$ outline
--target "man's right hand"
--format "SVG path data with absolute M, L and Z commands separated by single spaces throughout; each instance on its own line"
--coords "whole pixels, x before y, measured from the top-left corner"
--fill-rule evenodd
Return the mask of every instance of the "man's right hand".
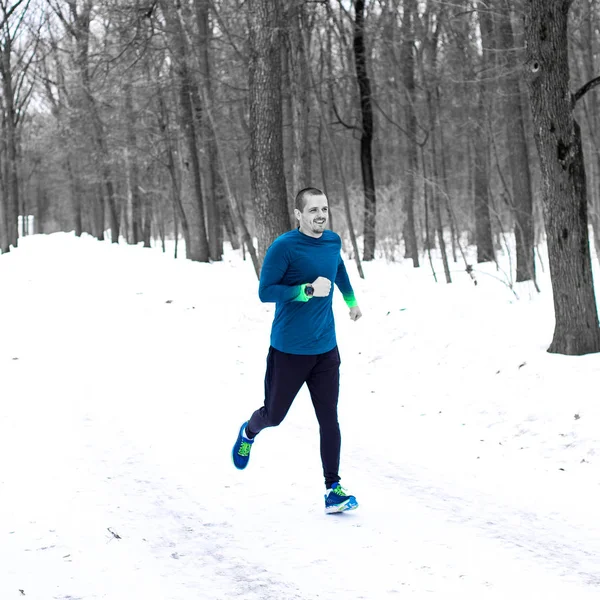
M 331 288 L 331 281 L 324 277 L 319 276 L 311 285 L 314 289 L 314 293 L 313 296 L 318 297 L 326 297 L 330 294 Z

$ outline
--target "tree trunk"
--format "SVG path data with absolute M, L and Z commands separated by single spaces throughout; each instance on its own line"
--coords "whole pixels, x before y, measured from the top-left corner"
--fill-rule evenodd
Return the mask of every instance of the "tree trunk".
M 297 161 L 296 150 L 294 142 L 294 106 L 292 85 L 293 85 L 292 61 L 290 13 L 293 9 L 288 1 L 284 0 L 281 4 L 282 16 L 284 25 L 281 30 L 281 86 L 282 108 L 282 135 L 284 171 L 284 179 L 288 182 L 293 182 L 293 175 L 294 165 Z M 286 185 L 287 196 L 286 201 L 290 228 L 294 228 L 297 222 L 294 215 L 294 196 Z M 290 0 L 293 6 L 295 0 Z
M 10 32 L 6 32 L 3 36 L 0 59 L 1 63 L 0 70 L 2 77 L 6 146 L 6 171 L 5 193 L 6 231 L 8 244 L 17 247 L 18 239 L 19 191 L 17 160 L 17 147 L 16 118 L 14 102 L 13 77 L 11 61 L 12 47 Z
M 431 42 L 430 55 L 430 68 L 433 80 L 431 84 L 435 90 L 426 89 L 426 97 L 429 116 L 429 138 L 431 142 L 431 178 L 430 195 L 432 203 L 432 232 L 436 233 L 442 258 L 446 282 L 451 284 L 451 279 L 443 230 L 443 224 L 441 210 L 441 185 L 437 153 L 436 131 L 437 127 L 437 115 L 440 108 L 439 100 L 440 96 L 438 78 L 438 51 L 439 35 L 441 26 L 439 21 Z M 435 247 L 435 235 L 431 235 L 431 248 Z M 434 95 L 438 102 L 434 103 Z M 438 18 L 442 18 L 441 13 Z
M 452 254 L 453 262 L 456 263 L 457 259 L 456 247 L 459 242 L 456 230 L 454 214 L 451 204 L 451 198 L 448 183 L 448 177 L 446 163 L 446 146 L 444 132 L 444 123 L 440 123 L 440 135 L 441 157 L 441 173 L 444 197 L 444 201 L 450 229 Z M 440 107 L 440 100 L 439 87 L 437 90 L 437 103 Z
M 103 192 L 101 184 L 98 183 L 93 186 L 95 191 L 93 205 L 93 224 L 94 236 L 100 241 L 104 241 L 105 237 L 104 233 L 105 231 L 105 204 Z
M 585 78 L 590 80 L 595 76 L 594 69 L 595 56 L 594 49 L 594 41 L 596 37 L 596 25 L 595 0 L 587 0 L 585 8 L 588 16 L 585 21 L 586 47 L 583 53 Z M 593 146 L 592 164 L 595 164 L 596 175 L 600 178 L 600 109 L 597 93 L 592 93 L 586 100 L 586 113 L 588 117 L 588 125 L 591 131 Z M 591 207 L 590 216 L 597 259 L 600 261 L 600 191 L 597 179 L 590 198 L 589 197 Z
M 258 247 L 258 257 L 261 264 L 267 249 L 274 239 L 289 229 L 283 157 L 281 76 L 279 0 L 248 0 L 249 48 L 250 52 L 249 69 L 249 84 L 250 170 L 252 194 L 256 212 Z
M 370 80 L 367 73 L 366 60 L 366 52 L 364 38 L 364 12 L 365 4 L 364 0 L 355 0 L 354 46 L 354 52 L 357 82 L 359 87 L 362 124 L 362 130 L 360 147 L 361 165 L 364 193 L 364 221 L 363 260 L 368 261 L 374 258 L 376 235 L 376 196 L 372 154 L 373 132 L 373 115 Z
M 5 178 L 5 166 L 3 163 L 3 157 L 4 153 L 2 147 L 0 147 L 0 254 L 6 253 L 10 252 L 10 245 L 8 240 L 7 217 L 7 200 L 5 192 L 5 186 L 4 182 Z
M 216 126 L 210 109 L 207 109 L 207 115 L 214 137 L 217 153 L 220 158 L 221 164 L 216 166 L 222 167 L 222 177 L 229 208 L 227 214 L 235 220 L 235 229 L 240 232 L 242 240 L 242 247 L 247 249 L 250 255 L 257 277 L 260 278 L 260 270 L 261 266 L 256 251 L 254 247 L 252 238 L 249 232 L 244 219 L 242 207 L 237 197 L 233 195 L 223 160 L 222 150 L 218 135 Z M 233 229 L 233 222 L 231 228 Z
M 46 189 L 42 187 L 41 181 L 38 178 L 36 188 L 36 202 L 34 226 L 33 234 L 40 234 L 44 233 L 45 229 L 46 214 L 48 206 L 48 201 L 46 193 Z
M 188 50 L 184 32 L 176 8 L 170 0 L 161 0 L 161 7 L 169 30 L 177 82 L 180 109 L 179 118 L 187 149 L 187 164 L 192 180 L 192 201 L 187 204 L 187 218 L 190 229 L 190 248 L 186 248 L 186 255 L 189 259 L 200 262 L 209 262 L 209 247 L 206 224 L 204 203 L 198 146 L 198 139 L 193 100 L 194 90 L 194 84 L 188 61 Z
M 127 129 L 127 146 L 125 150 L 126 156 L 127 179 L 129 188 L 129 196 L 131 203 L 131 220 L 130 227 L 132 244 L 136 245 L 143 239 L 142 218 L 138 158 L 137 143 L 137 137 L 135 128 L 136 118 L 136 114 L 133 107 L 132 88 L 131 83 L 126 81 L 124 85 L 125 106 Z
M 144 194 L 142 204 L 142 214 L 141 216 L 143 224 L 142 232 L 143 248 L 151 248 L 152 232 L 151 228 L 153 215 L 153 208 L 152 197 L 145 193 Z
M 492 23 L 488 8 L 478 10 L 483 50 L 482 59 L 482 67 L 480 71 L 479 91 L 475 143 L 475 190 L 474 188 L 477 255 L 477 263 L 495 260 L 490 213 L 489 182 L 489 146 L 487 122 L 488 116 L 488 85 L 486 81 L 488 75 L 490 42 L 492 35 Z
M 202 123 L 203 129 L 204 155 L 207 165 L 206 174 L 207 202 L 207 225 L 209 244 L 209 252 L 211 261 L 221 261 L 223 256 L 223 213 L 227 210 L 226 206 L 227 202 L 223 183 L 218 164 L 219 160 L 218 151 L 215 140 L 215 133 L 209 119 L 205 118 Z M 195 0 L 195 13 L 198 35 L 198 53 L 200 69 L 199 84 L 201 90 L 200 97 L 206 111 L 212 110 L 213 102 L 213 96 L 211 76 L 210 43 L 209 0 Z
M 416 7 L 416 0 L 405 0 L 403 9 L 402 48 L 401 52 L 402 78 L 406 92 L 406 106 L 405 110 L 407 126 L 407 142 L 406 165 L 403 207 L 406 215 L 406 219 L 403 230 L 403 236 L 405 244 L 405 257 L 412 258 L 414 268 L 419 268 L 419 260 L 414 211 L 416 185 L 415 180 L 418 164 L 417 122 L 415 111 L 416 90 L 415 77 L 414 42 L 415 37 L 414 26 Z
M 67 149 L 67 156 L 65 160 L 65 167 L 68 174 L 69 186 L 71 197 L 71 204 L 73 216 L 73 222 L 75 234 L 79 238 L 83 231 L 82 209 L 81 192 L 78 176 L 74 172 L 72 165 L 72 153 L 70 149 Z
M 542 178 L 542 195 L 556 323 L 553 339 L 548 351 L 561 354 L 578 355 L 600 351 L 600 330 L 594 292 L 588 234 L 586 183 L 580 132 L 573 115 L 574 99 L 570 91 L 567 30 L 570 0 L 531 0 L 528 5 L 525 25 L 527 78 L 534 125 L 534 136 L 540 159 Z
M 522 97 L 519 82 L 519 74 L 515 49 L 516 46 L 511 23 L 511 0 L 498 0 L 497 12 L 499 19 L 499 37 L 502 54 L 505 58 L 506 73 L 503 108 L 507 135 L 507 145 L 512 187 L 513 210 L 515 219 L 516 261 L 516 282 L 535 280 L 533 211 L 530 168 L 525 130 Z
M 307 49 L 304 45 L 302 31 L 307 29 L 305 14 L 306 9 L 304 3 L 298 3 L 292 10 L 290 17 L 290 46 L 291 84 L 290 89 L 292 100 L 293 161 L 292 170 L 292 187 L 294 196 L 299 190 L 312 185 L 310 140 L 309 135 L 309 82 Z
M 434 184 L 432 191 L 435 219 L 435 228 L 437 235 L 438 243 L 442 257 L 445 278 L 447 283 L 452 283 L 450 272 L 444 235 L 442 215 L 441 210 L 441 193 L 439 184 L 440 178 L 438 170 L 435 128 L 431 98 L 431 94 L 427 93 L 430 106 L 431 120 L 432 168 L 432 180 Z
M 157 87 L 157 96 L 158 108 L 156 115 L 158 126 L 164 137 L 165 151 L 167 163 L 166 167 L 171 181 L 171 197 L 175 213 L 180 219 L 186 250 L 186 258 L 192 259 L 192 250 L 193 244 L 191 240 L 191 232 L 187 217 L 183 206 L 174 149 L 169 134 L 169 127 L 168 112 L 161 88 Z M 176 235 L 176 246 L 175 257 L 177 257 L 177 245 L 178 235 Z M 194 210 L 189 211 L 194 214 Z

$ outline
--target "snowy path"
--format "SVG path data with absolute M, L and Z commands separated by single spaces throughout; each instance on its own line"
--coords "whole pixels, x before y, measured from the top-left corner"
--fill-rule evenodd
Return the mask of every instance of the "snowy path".
M 304 389 L 281 428 L 260 434 L 249 469 L 241 474 L 231 467 L 229 452 L 238 425 L 260 394 L 270 312 L 258 304 L 245 305 L 234 295 L 241 285 L 254 285 L 251 272 L 246 281 L 232 280 L 226 300 L 201 309 L 193 291 L 178 290 L 179 280 L 168 271 L 116 279 L 104 261 L 106 284 L 99 289 L 91 274 L 70 280 L 76 266 L 65 260 L 63 276 L 50 267 L 51 255 L 37 273 L 12 273 L 26 291 L 0 300 L 0 313 L 14 315 L 0 352 L 3 397 L 0 407 L 1 497 L 0 598 L 50 599 L 242 600 L 382 600 L 402 597 L 592 599 L 600 595 L 600 528 L 595 509 L 600 503 L 597 482 L 582 483 L 577 472 L 535 468 L 516 451 L 476 439 L 495 430 L 476 426 L 483 412 L 461 413 L 460 406 L 449 405 L 450 392 L 428 403 L 437 388 L 415 367 L 402 383 L 407 402 L 399 406 L 383 373 L 396 367 L 386 359 L 386 344 L 369 347 L 369 331 L 340 321 L 340 336 L 347 349 L 343 357 L 343 477 L 362 503 L 358 512 L 328 517 L 323 512 L 316 423 Z M 432 340 L 417 341 L 418 318 L 399 332 L 387 327 L 386 340 L 402 335 L 411 352 L 429 353 Z M 437 353 L 440 377 L 452 377 L 461 361 L 456 352 Z M 360 355 L 350 350 L 352 336 L 363 336 Z M 465 396 L 478 393 L 463 382 Z M 465 370 L 477 359 L 465 356 Z M 218 324 L 207 337 L 207 323 Z M 122 256 L 113 248 L 115 264 Z

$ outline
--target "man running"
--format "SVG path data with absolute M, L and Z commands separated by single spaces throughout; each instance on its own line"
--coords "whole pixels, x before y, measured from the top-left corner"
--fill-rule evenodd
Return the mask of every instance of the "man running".
M 356 498 L 345 491 L 340 484 L 339 469 L 341 439 L 337 413 L 340 357 L 337 346 L 332 305 L 333 292 L 332 281 L 338 286 L 350 311 L 350 318 L 354 321 L 362 317 L 341 254 L 341 239 L 336 233 L 326 229 L 329 218 L 328 199 L 320 189 L 306 188 L 297 193 L 294 213 L 299 223 L 299 227 L 278 237 L 267 250 L 260 276 L 259 295 L 261 302 L 275 302 L 276 306 L 267 361 L 264 405 L 253 413 L 250 419 L 242 424 L 232 452 L 234 465 L 239 469 L 247 468 L 254 439 L 264 428 L 280 425 L 303 384 L 307 384 L 320 428 L 320 450 L 326 489 L 325 500 L 325 512 L 332 513 L 358 508 Z

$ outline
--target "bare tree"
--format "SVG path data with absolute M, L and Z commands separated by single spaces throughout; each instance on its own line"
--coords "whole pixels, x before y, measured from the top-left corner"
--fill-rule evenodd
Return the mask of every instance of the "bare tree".
M 205 173 L 207 230 L 209 241 L 209 252 L 211 260 L 215 261 L 222 260 L 223 252 L 223 223 L 226 215 L 231 219 L 225 193 L 224 183 L 219 168 L 219 158 L 215 135 L 210 119 L 204 117 L 201 124 L 202 128 L 203 157 L 206 164 Z M 198 84 L 201 90 L 197 102 L 202 105 L 204 113 L 210 111 L 214 102 L 212 79 L 211 52 L 210 43 L 211 39 L 210 6 L 209 0 L 194 0 L 195 32 L 195 47 L 199 69 Z
M 15 42 L 22 32 L 25 17 L 30 7 L 30 0 L 0 0 L 0 75 L 2 82 L 2 122 L 4 142 L 4 192 L 0 197 L 0 252 L 9 252 L 11 244 L 15 248 L 18 243 L 18 220 L 20 207 L 18 163 L 18 127 L 29 93 L 25 91 L 24 78 L 32 60 L 25 60 L 22 52 L 15 69 L 13 62 L 16 53 Z
M 201 262 L 209 262 L 209 246 L 206 225 L 205 210 L 199 152 L 198 128 L 199 124 L 195 118 L 194 98 L 198 98 L 198 90 L 192 75 L 189 62 L 189 48 L 178 11 L 179 0 L 173 5 L 170 0 L 161 0 L 160 5 L 166 21 L 176 75 L 180 107 L 180 123 L 185 137 L 192 180 L 193 200 L 187 207 L 187 218 L 189 226 L 189 239 L 191 247 L 186 250 L 188 258 Z
M 441 208 L 442 182 L 440 175 L 440 168 L 438 159 L 437 132 L 438 125 L 437 121 L 439 105 L 433 100 L 439 100 L 438 57 L 440 38 L 445 16 L 445 7 L 442 6 L 436 16 L 436 24 L 429 44 L 430 64 L 430 81 L 426 91 L 426 103 L 428 108 L 429 120 L 432 176 L 431 195 L 434 215 L 433 226 L 436 233 L 441 254 L 446 282 L 451 284 L 451 278 L 444 236 Z M 442 145 L 441 152 L 445 150 Z
M 108 145 L 105 125 L 102 120 L 98 103 L 92 88 L 92 77 L 90 63 L 90 42 L 91 32 L 90 28 L 93 15 L 94 6 L 92 0 L 65 0 L 68 10 L 68 14 L 63 13 L 64 5 L 56 0 L 48 0 L 68 33 L 75 40 L 75 65 L 77 72 L 77 88 L 74 101 L 80 113 L 85 113 L 86 118 L 82 121 L 91 125 L 91 137 L 96 161 L 98 161 L 101 175 L 101 185 L 97 187 L 99 207 L 97 207 L 96 234 L 99 239 L 104 239 L 104 216 L 103 199 L 105 195 L 108 206 L 112 243 L 119 243 L 119 214 Z
M 367 55 L 365 43 L 365 0 L 356 0 L 354 6 L 355 10 L 354 33 L 354 54 L 356 75 L 360 96 L 360 103 L 362 124 L 360 142 L 360 151 L 361 169 L 364 193 L 364 223 L 363 260 L 369 261 L 374 258 L 376 235 L 376 194 L 373 165 L 372 148 L 374 130 L 371 85 L 367 70 Z
M 416 0 L 405 0 L 403 7 L 403 16 L 401 58 L 402 71 L 401 75 L 405 90 L 406 100 L 405 105 L 407 129 L 407 138 L 406 167 L 403 206 L 406 216 L 403 234 L 405 245 L 405 256 L 412 258 L 414 268 L 419 268 L 419 256 L 416 233 L 415 220 L 415 203 L 416 187 L 415 182 L 418 166 L 418 151 L 416 107 L 415 61 L 414 57 L 415 47 L 415 24 L 417 5 Z
M 534 243 L 533 204 L 530 169 L 524 118 L 525 119 L 518 66 L 518 58 L 511 17 L 511 0 L 495 0 L 495 7 L 498 20 L 499 55 L 504 59 L 503 106 L 507 138 L 508 156 L 511 177 L 512 205 L 515 218 L 516 262 L 516 282 L 535 280 Z
M 574 118 L 574 105 L 585 93 L 600 83 L 600 77 L 593 79 L 572 95 L 570 88 L 570 78 L 568 56 L 568 14 L 573 0 L 531 0 L 526 11 L 526 64 L 529 74 L 527 80 L 534 124 L 534 135 L 541 163 L 542 179 L 542 199 L 547 237 L 550 269 L 553 291 L 556 324 L 553 339 L 548 351 L 561 354 L 578 355 L 600 351 L 600 330 L 594 292 L 588 234 L 586 179 L 580 129 Z
M 281 24 L 279 0 L 247 0 L 247 14 L 249 30 L 249 90 L 250 168 L 252 192 L 257 221 L 258 255 L 261 264 L 268 247 L 276 237 L 289 229 L 283 161 L 281 78 L 280 32 Z
M 489 113 L 489 85 L 487 79 L 490 66 L 490 49 L 492 45 L 493 29 L 492 19 L 483 2 L 478 2 L 478 13 L 482 44 L 482 50 L 479 80 L 479 91 L 477 129 L 475 145 L 475 191 L 475 212 L 477 251 L 477 263 L 492 261 L 495 259 L 490 215 L 490 179 L 489 156 L 489 130 L 487 125 Z
M 308 10 L 307 6 L 303 1 L 293 0 L 287 11 L 287 28 L 289 48 L 288 54 L 290 66 L 290 92 L 292 104 L 292 134 L 293 138 L 292 169 L 292 190 L 296 193 L 302 188 L 312 185 L 310 141 L 309 132 L 309 98 L 308 49 L 305 45 L 303 33 L 304 30 L 310 48 L 310 28 Z

